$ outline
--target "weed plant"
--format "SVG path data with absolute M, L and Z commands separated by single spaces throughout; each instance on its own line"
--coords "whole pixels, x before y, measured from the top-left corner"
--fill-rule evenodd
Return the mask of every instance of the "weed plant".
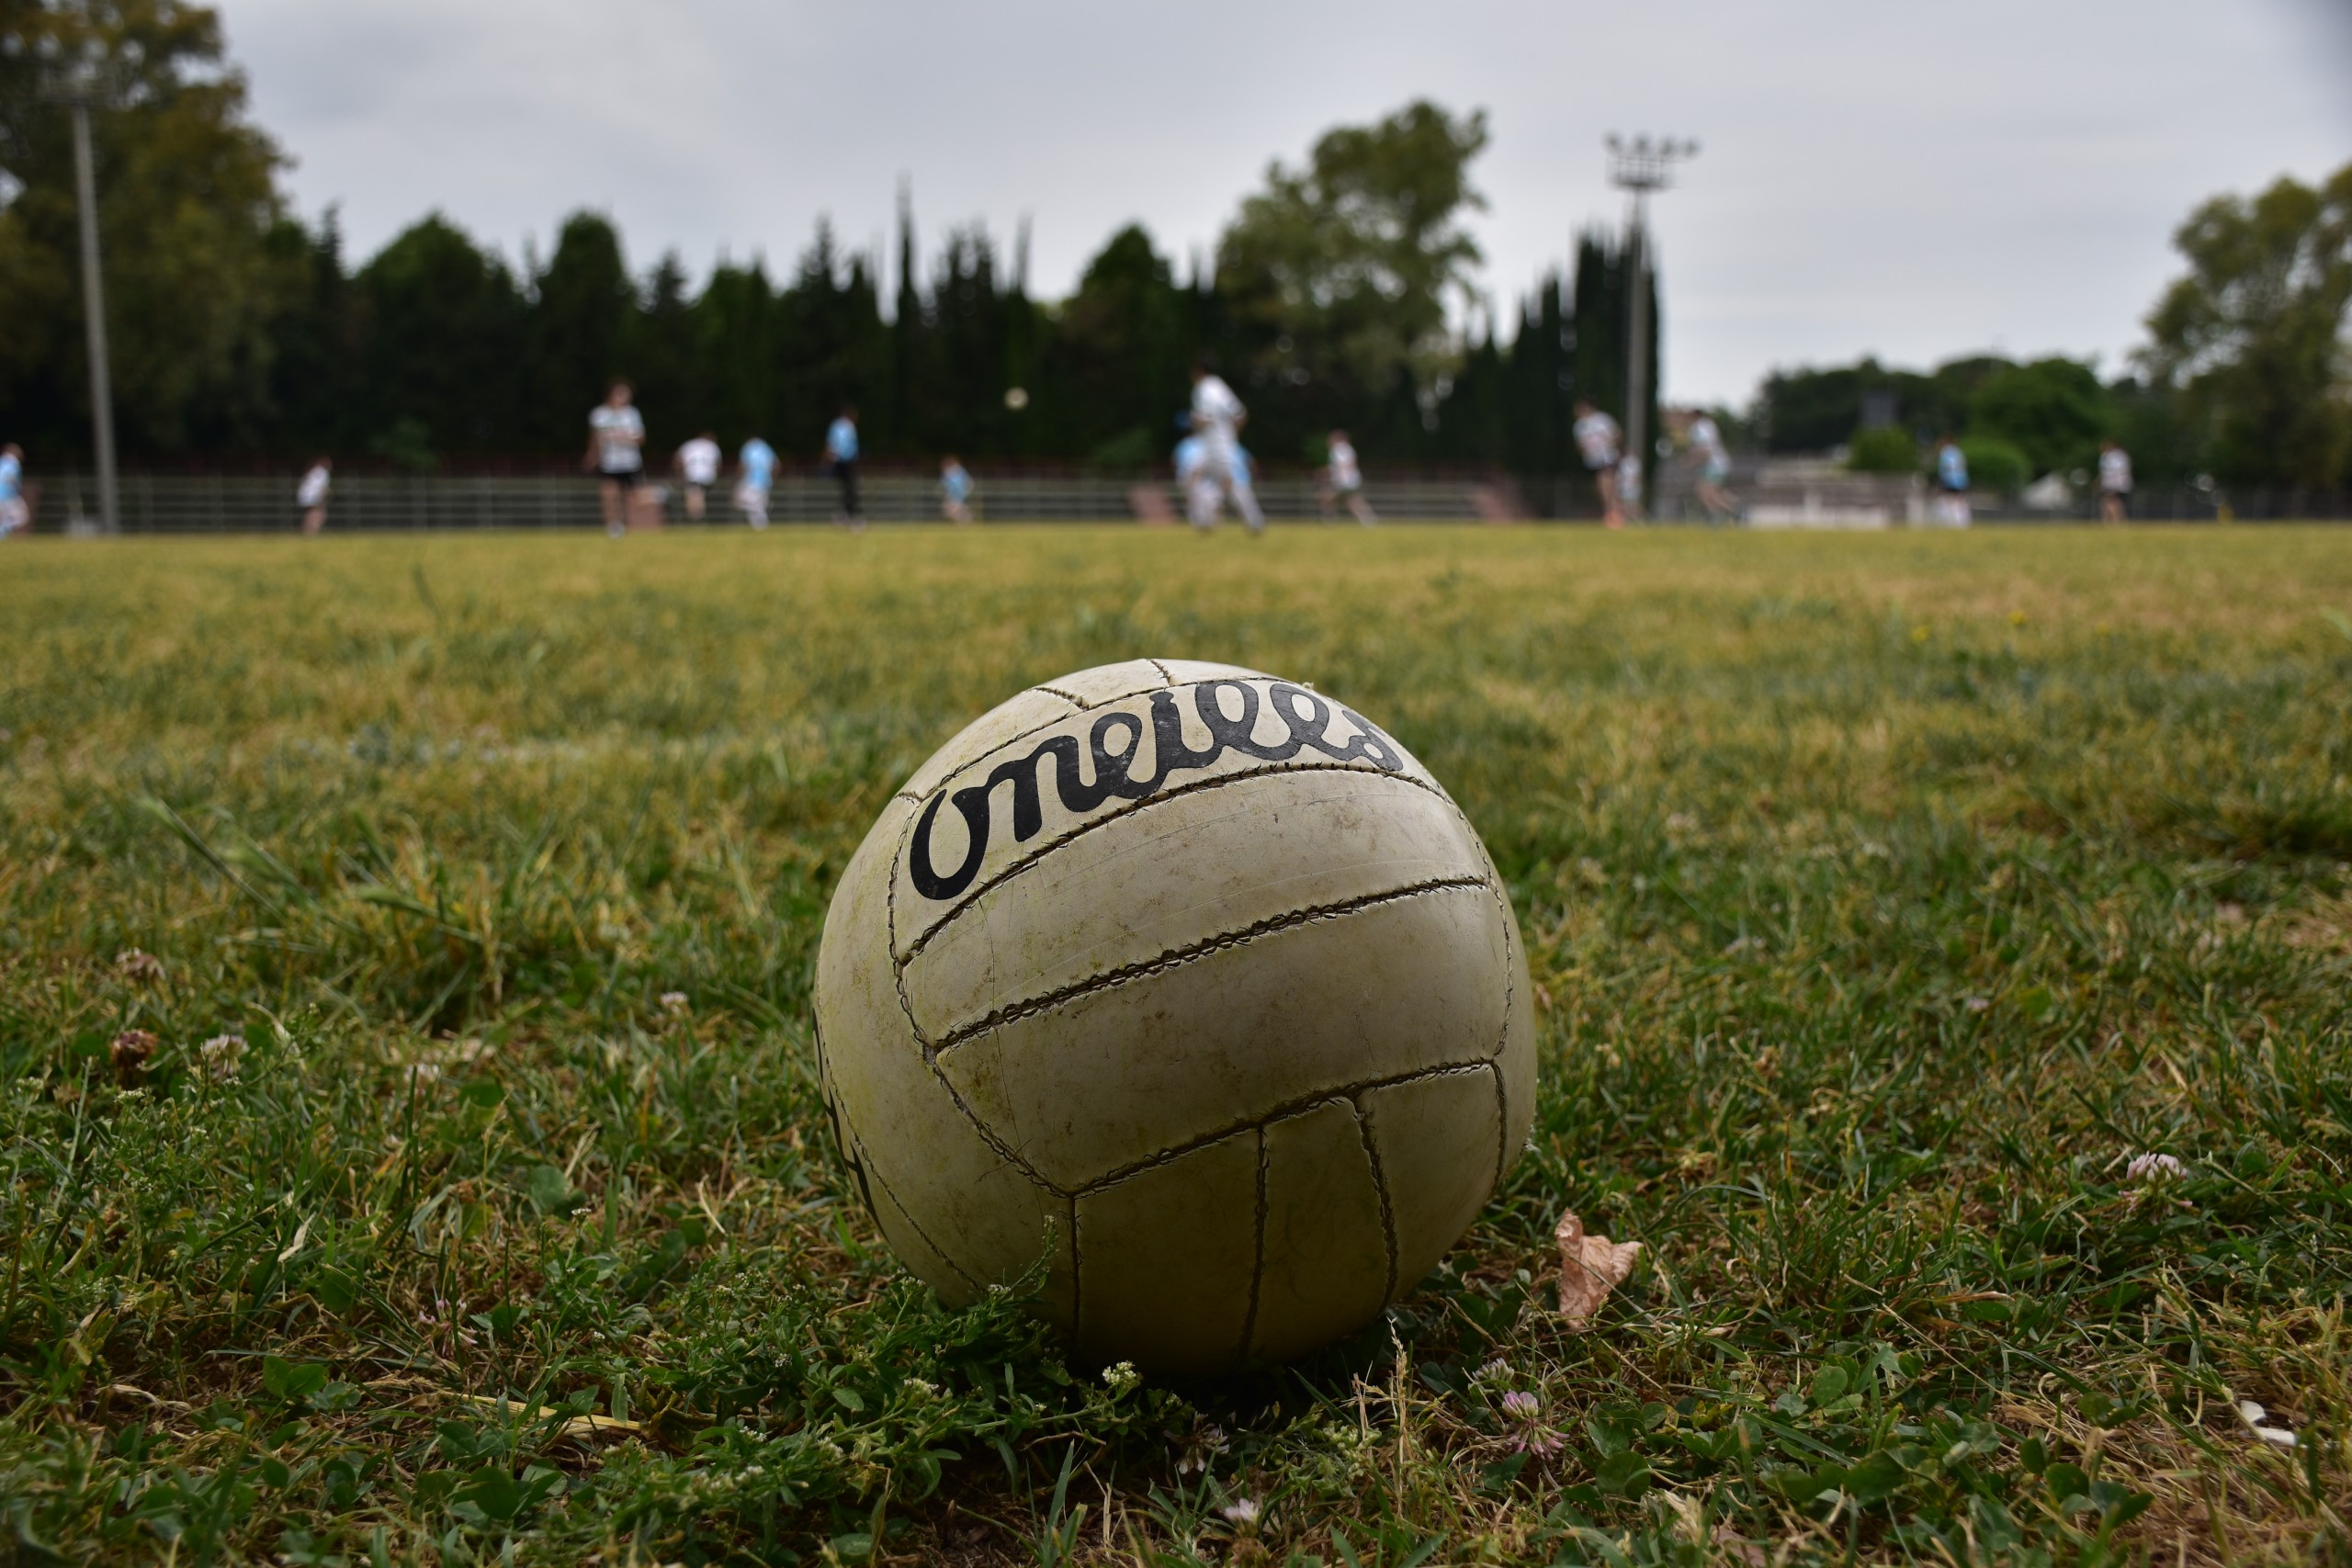
M 2352 537 L 2324 530 L 2032 531 L 1842 539 L 1480 529 L 1281 530 L 1269 538 L 993 526 L 987 531 L 17 544 L 0 559 L 0 1529 L 15 1560 L 332 1562 L 1612 1563 L 2266 1562 L 2345 1556 L 2352 1400 L 2344 1302 L 2352 1236 Z M 1459 796 L 1511 884 L 1540 994 L 1544 1083 L 1532 1146 L 1462 1247 L 1381 1324 L 1315 1361 L 1229 1384 L 1170 1388 L 1062 1359 L 1013 1288 L 953 1314 L 898 1268 L 842 1178 L 812 1081 L 808 974 L 832 880 L 889 792 L 964 721 L 1034 681 L 1139 654 L 1227 660 L 1311 681 L 1388 727 Z M 1647 1251 L 1588 1333 L 1546 1310 L 1561 1210 Z

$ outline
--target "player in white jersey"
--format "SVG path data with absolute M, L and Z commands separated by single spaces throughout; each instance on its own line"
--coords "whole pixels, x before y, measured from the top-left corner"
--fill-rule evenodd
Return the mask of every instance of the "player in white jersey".
M 632 402 L 632 389 L 626 380 L 615 380 L 610 387 L 606 400 L 589 414 L 590 438 L 582 465 L 597 475 L 605 525 L 608 536 L 618 538 L 628 531 L 627 502 L 642 483 L 645 429 L 641 415 Z
M 1736 505 L 1723 485 L 1730 474 L 1730 458 L 1717 423 L 1703 411 L 1693 410 L 1684 434 L 1690 459 L 1700 468 L 1693 491 L 1710 523 L 1736 518 Z
M 315 536 L 322 531 L 332 486 L 332 459 L 322 455 L 316 459 L 299 482 L 296 502 L 302 513 L 300 526 L 304 536 Z
M 722 461 L 721 449 L 711 433 L 704 432 L 682 446 L 673 456 L 673 466 L 680 477 L 684 493 L 684 509 L 689 521 L 701 522 L 705 517 L 707 494 L 709 488 L 717 483 Z
M 1266 522 L 1240 465 L 1238 433 L 1248 417 L 1246 409 L 1226 383 L 1215 374 L 1214 362 L 1205 355 L 1195 362 L 1191 419 L 1193 431 L 1203 441 L 1197 481 L 1191 490 L 1193 525 L 1201 529 L 1212 528 L 1217 520 L 1221 501 L 1229 500 L 1254 536 L 1262 534 Z
M 1327 462 L 1319 476 L 1318 502 L 1325 521 L 1331 519 L 1335 505 L 1343 504 L 1361 525 L 1373 525 L 1377 520 L 1364 497 L 1363 479 L 1358 457 L 1345 429 L 1333 429 L 1327 441 Z
M 755 435 L 748 439 L 739 454 L 739 481 L 733 497 L 737 507 L 753 530 L 764 530 L 768 525 L 768 509 L 774 476 L 778 463 L 777 453 L 762 438 Z
M 1592 476 L 1602 504 L 1604 526 L 1614 529 L 1625 525 L 1619 492 L 1621 432 L 1616 421 L 1586 400 L 1578 398 L 1573 405 L 1576 417 L 1572 432 L 1584 463 Z
M 2132 463 L 2128 453 L 2113 439 L 2102 441 L 2098 470 L 2100 497 L 2100 517 L 2106 523 L 2120 524 L 2127 521 L 2129 498 L 2133 483 Z

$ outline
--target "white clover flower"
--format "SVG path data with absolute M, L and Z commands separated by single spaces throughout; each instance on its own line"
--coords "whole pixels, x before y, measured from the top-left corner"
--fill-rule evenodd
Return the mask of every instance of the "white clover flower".
M 1472 1375 L 1472 1381 L 1476 1383 L 1486 1383 L 1507 1380 L 1511 1374 L 1511 1369 L 1506 1361 L 1498 1358 L 1490 1360 L 1480 1367 Z
M 2187 1174 L 2187 1168 L 2177 1157 L 2166 1153 L 2143 1153 L 2132 1158 L 2125 1168 L 2126 1179 L 2130 1180 L 2178 1178 Z
M 1254 1499 L 1240 1497 L 1220 1508 L 1219 1512 L 1225 1518 L 1238 1527 L 1247 1529 L 1255 1525 L 1261 1517 L 1261 1506 Z
M 247 1044 L 242 1034 L 224 1033 L 204 1041 L 199 1048 L 205 1067 L 215 1079 L 225 1081 L 235 1080 L 240 1062 Z
M 658 1002 L 664 1012 L 673 1017 L 684 1015 L 688 1010 L 689 1003 L 686 994 L 682 991 L 673 990 L 662 993 Z

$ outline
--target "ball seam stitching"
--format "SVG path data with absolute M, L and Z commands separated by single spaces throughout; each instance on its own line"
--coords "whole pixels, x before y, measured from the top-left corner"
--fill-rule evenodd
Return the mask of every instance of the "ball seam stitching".
M 1398 1286 L 1399 1262 L 1393 1203 L 1368 1113 L 1353 1093 L 1347 1098 L 1369 1163 L 1380 1213 L 1386 1263 L 1383 1305 L 1395 1302 Z
M 918 935 L 899 964 L 911 964 L 946 927 L 956 922 L 982 897 L 1040 863 L 1044 859 L 1093 831 L 1132 819 L 1143 812 L 1190 796 L 1236 784 L 1282 773 L 1339 773 L 1395 780 L 1433 795 L 1453 808 L 1456 818 L 1468 830 L 1467 820 L 1442 790 L 1410 776 L 1353 762 L 1320 762 L 1317 763 L 1272 763 L 1179 785 L 1131 805 L 1127 809 L 1097 817 L 1043 844 L 970 889 L 955 905 Z M 894 864 L 892 895 L 895 899 L 896 868 Z M 892 934 L 895 950 L 895 919 Z
M 1294 1098 L 1240 1122 L 1190 1139 L 1124 1166 L 1119 1167 L 1070 1191 L 1078 1199 L 1090 1197 L 1182 1157 L 1210 1145 L 1305 1113 L 1320 1104 L 1445 1076 L 1465 1074 L 1491 1068 L 1492 1063 L 1484 1057 L 1443 1063 L 1382 1078 L 1319 1089 Z
M 906 991 L 904 966 L 895 956 L 897 870 L 911 835 L 912 818 L 901 830 L 886 891 L 886 954 L 891 964 L 894 992 L 925 1066 L 958 1111 L 987 1146 L 1034 1185 L 1057 1197 L 1071 1196 L 1047 1179 L 975 1113 L 937 1062 L 937 1051 L 916 1018 Z
M 1321 920 L 1338 919 L 1374 907 L 1448 891 L 1491 888 L 1485 877 L 1453 877 L 1434 879 L 1324 905 L 1311 906 L 1266 918 L 1238 930 L 1169 949 L 1156 956 L 1110 969 L 1034 998 L 997 1010 L 972 1023 L 946 1032 L 929 1053 L 933 1060 L 982 1034 L 1057 1007 L 1062 1003 L 1151 976 L 1246 944 L 1266 936 Z M 896 965 L 903 985 L 904 965 Z

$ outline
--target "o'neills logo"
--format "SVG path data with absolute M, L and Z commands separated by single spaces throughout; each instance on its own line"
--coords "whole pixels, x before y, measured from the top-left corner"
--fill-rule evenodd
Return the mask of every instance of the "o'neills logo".
M 991 796 L 1001 784 L 1012 785 L 1012 841 L 1023 843 L 1039 834 L 1044 823 L 1038 764 L 1050 757 L 1055 790 L 1065 811 L 1088 814 L 1110 799 L 1140 800 L 1161 789 L 1172 776 L 1212 767 L 1229 751 L 1268 762 L 1287 762 L 1307 750 L 1340 762 L 1366 762 L 1391 773 L 1406 767 L 1402 750 L 1363 717 L 1289 682 L 1268 682 L 1264 710 L 1285 728 L 1284 738 L 1270 743 L 1258 739 L 1261 703 L 1254 685 L 1237 680 L 1216 680 L 1192 687 L 1193 710 L 1210 739 L 1198 750 L 1186 741 L 1176 693 L 1164 689 L 1149 693 L 1152 771 L 1141 778 L 1135 774 L 1146 726 L 1140 714 L 1114 709 L 1099 715 L 1086 738 L 1091 781 L 1081 773 L 1079 739 L 1069 734 L 1045 739 L 1024 756 L 1002 761 L 977 784 L 934 794 L 913 827 L 908 869 L 916 892 L 931 901 L 953 899 L 971 886 L 984 863 L 992 833 Z M 943 805 L 952 803 L 967 825 L 968 839 L 962 863 L 943 874 L 931 855 L 933 833 Z M 1354 729 L 1343 741 L 1328 737 L 1335 713 Z M 1238 695 L 1239 712 L 1228 716 L 1225 709 L 1226 693 Z

